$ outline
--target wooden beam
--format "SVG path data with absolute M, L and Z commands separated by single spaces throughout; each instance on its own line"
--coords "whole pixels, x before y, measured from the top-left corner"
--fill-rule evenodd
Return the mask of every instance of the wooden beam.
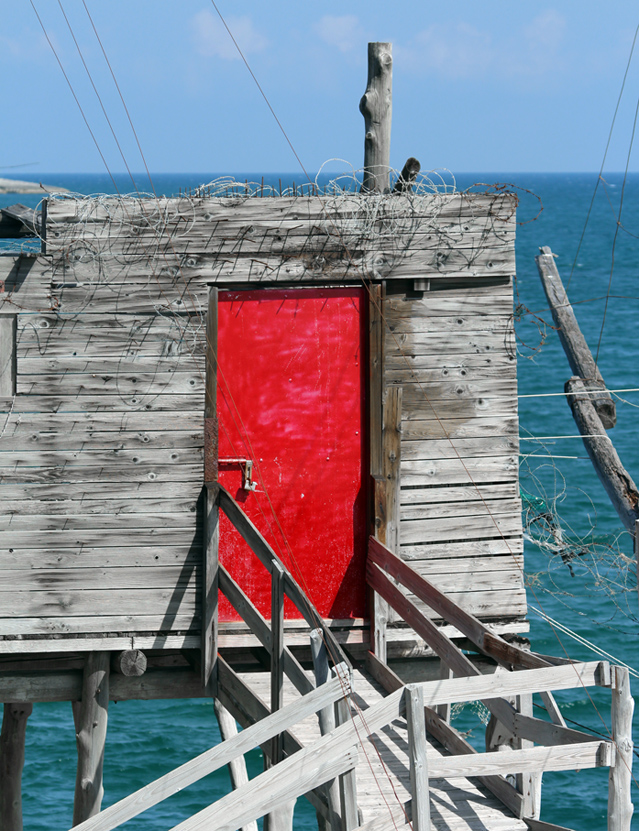
M 323 638 L 323 633 L 321 629 L 313 629 L 310 634 L 311 650 L 316 684 L 318 688 L 329 679 L 330 671 L 327 650 Z M 340 790 L 338 781 L 334 779 L 326 783 L 326 790 L 329 812 L 328 826 L 334 831 L 341 831 L 340 800 Z M 335 727 L 335 706 L 328 706 L 317 712 L 321 735 L 325 735 L 331 732 Z M 325 819 L 318 814 L 318 824 Z
M 211 694 L 215 696 L 217 650 L 218 646 L 218 612 L 219 526 L 218 487 L 216 483 L 206 483 L 204 489 L 205 516 L 204 523 L 203 575 L 201 596 L 202 610 L 201 647 L 201 674 L 203 687 L 211 686 Z
M 634 701 L 631 693 L 629 672 L 626 667 L 615 666 L 611 667 L 613 679 L 611 719 L 612 725 L 612 737 L 616 751 L 614 765 L 610 768 L 609 781 L 608 814 L 608 831 L 630 831 L 633 813 L 632 788 L 633 778 L 632 774 L 633 754 L 632 728 Z
M 365 120 L 365 138 L 364 171 L 362 193 L 371 192 L 388 193 L 390 189 L 390 147 L 392 112 L 392 43 L 368 43 L 368 78 L 366 90 L 360 102 L 360 110 Z
M 73 817 L 73 826 L 77 825 L 100 811 L 103 794 L 102 774 L 107 725 L 107 714 L 109 698 L 109 686 L 110 652 L 94 652 L 87 655 L 84 668 L 81 703 L 73 710 L 76 721 L 76 739 L 78 751 L 78 760 Z
M 386 485 L 385 493 L 386 497 L 386 535 L 385 546 L 394 553 L 398 555 L 400 540 L 400 484 L 402 413 L 402 387 L 393 385 L 387 388 L 384 396 L 382 438 L 383 466 L 383 474 Z
M 0 399 L 10 399 L 16 394 L 16 350 L 17 316 L 13 315 L 1 314 L 0 319 Z
M 214 701 L 214 708 L 220 731 L 221 737 L 223 742 L 233 739 L 238 735 L 237 724 L 235 720 L 228 710 L 224 707 L 217 697 Z M 245 758 L 243 754 L 239 754 L 228 761 L 228 766 L 232 789 L 236 789 L 247 783 L 249 780 Z M 258 831 L 257 822 L 252 821 L 243 826 L 242 831 Z
M 0 738 L 0 827 L 5 831 L 23 831 L 22 804 L 22 774 L 25 757 L 25 741 L 27 720 L 32 711 L 32 703 L 5 703 Z
M 593 405 L 604 427 L 609 430 L 616 425 L 616 408 L 610 394 L 605 391 L 605 383 L 588 347 L 587 343 L 580 329 L 557 268 L 554 256 L 549 246 L 542 246 L 536 260 L 541 280 L 559 336 L 573 374 L 583 380 L 586 388 L 590 393 Z
M 414 831 L 430 831 L 430 802 L 426 745 L 426 736 L 423 694 L 422 688 L 417 685 L 411 684 L 406 687 L 405 694 L 408 735 L 411 793 L 412 799 L 412 819 Z
M 147 668 L 147 658 L 143 651 L 137 649 L 133 650 L 125 650 L 118 653 L 113 653 L 111 659 L 111 671 L 127 677 L 138 677 L 144 674 Z
M 274 562 L 271 574 L 271 621 L 272 643 L 270 661 L 271 665 L 270 686 L 270 701 L 271 713 L 281 709 L 283 702 L 283 673 L 284 631 L 284 571 L 278 562 Z M 273 740 L 273 747 L 271 755 L 271 762 L 275 764 L 281 761 L 283 754 L 283 747 L 281 737 L 276 735 Z
M 581 379 L 574 377 L 566 382 L 565 389 L 567 400 L 578 428 L 582 436 L 582 440 L 598 476 L 625 528 L 634 536 L 636 522 L 639 517 L 639 492 L 632 478 L 623 465 L 593 405 L 592 398 Z

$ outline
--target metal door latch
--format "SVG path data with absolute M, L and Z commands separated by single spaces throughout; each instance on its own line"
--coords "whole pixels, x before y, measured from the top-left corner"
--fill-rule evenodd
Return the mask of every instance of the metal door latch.
M 218 462 L 220 467 L 225 466 L 233 466 L 237 465 L 240 467 L 242 474 L 242 489 L 249 491 L 255 491 L 257 487 L 257 483 L 252 479 L 253 469 L 253 461 L 249 459 L 230 457 L 219 458 Z

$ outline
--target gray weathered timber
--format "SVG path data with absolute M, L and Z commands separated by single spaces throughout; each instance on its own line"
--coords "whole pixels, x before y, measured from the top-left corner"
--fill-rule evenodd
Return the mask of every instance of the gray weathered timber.
M 217 499 L 217 485 L 209 481 L 205 486 L 205 510 L 203 558 L 203 570 L 201 596 L 201 669 L 203 686 L 207 686 L 211 681 L 214 689 L 216 681 L 216 660 L 218 648 L 218 616 L 219 558 L 218 554 L 219 544 L 219 511 Z
M 616 408 L 610 394 L 605 391 L 605 383 L 579 326 L 557 268 L 554 256 L 549 246 L 542 246 L 539 255 L 535 258 L 541 280 L 561 342 L 574 375 L 582 379 L 587 390 L 591 393 L 592 403 L 604 427 L 609 430 L 616 425 Z
M 78 761 L 73 816 L 73 824 L 77 825 L 100 811 L 103 793 L 102 775 L 107 725 L 107 711 L 109 699 L 109 682 L 110 656 L 108 652 L 95 652 L 87 654 L 82 685 L 82 697 L 74 712 L 76 723 L 76 738 L 78 750 Z
M 271 652 L 270 656 L 271 682 L 270 709 L 274 712 L 282 707 L 284 671 L 283 665 L 284 643 L 284 570 L 278 561 L 273 561 L 271 575 Z M 281 736 L 274 736 L 272 744 L 271 761 L 274 765 L 281 761 L 283 754 L 283 748 Z
M 626 470 L 604 428 L 591 400 L 591 396 L 580 378 L 572 377 L 565 385 L 567 399 L 584 444 L 598 476 L 622 522 L 630 534 L 634 535 L 636 522 L 639 517 L 639 492 L 632 478 Z
M 0 315 L 0 399 L 11 399 L 16 391 L 16 315 L 6 314 Z
M 608 831 L 630 831 L 634 809 L 632 797 L 633 778 L 632 774 L 633 754 L 632 726 L 634 706 L 634 700 L 631 693 L 629 672 L 626 668 L 614 665 L 611 669 L 612 677 L 612 708 L 611 712 L 612 728 L 612 737 L 615 749 L 615 764 L 610 768 L 609 781 L 608 814 Z
M 406 703 L 406 715 L 408 731 L 411 792 L 412 796 L 412 819 L 414 831 L 430 831 L 430 801 L 428 777 L 428 766 L 426 748 L 426 737 L 423 692 L 419 686 L 409 685 L 405 689 Z
M 390 189 L 390 146 L 392 115 L 392 43 L 368 43 L 368 77 L 366 90 L 360 102 L 360 110 L 365 120 L 364 176 L 362 186 L 362 193 L 372 192 L 387 193 Z
M 32 703 L 5 703 L 0 738 L 0 827 L 5 831 L 23 831 L 22 803 L 22 774 L 25 757 L 25 740 L 27 720 L 32 711 Z
M 235 720 L 229 712 L 221 703 L 218 699 L 214 699 L 214 709 L 223 743 L 238 736 L 237 724 Z M 243 755 L 240 755 L 228 761 L 228 767 L 232 788 L 235 789 L 249 782 L 249 779 L 245 759 Z M 256 821 L 252 821 L 242 827 L 242 831 L 258 831 Z
M 327 649 L 322 639 L 322 629 L 313 629 L 310 634 L 311 649 L 316 687 L 319 687 L 329 679 L 330 673 Z M 334 831 L 341 831 L 341 804 L 340 787 L 337 780 L 333 780 L 326 783 L 326 792 L 329 813 L 328 826 Z M 317 712 L 321 735 L 325 735 L 331 732 L 335 727 L 335 706 L 328 706 Z M 321 817 L 318 813 L 318 823 Z
M 145 673 L 148 664 L 146 655 L 140 649 L 134 650 L 125 650 L 119 653 L 112 653 L 111 660 L 111 671 L 115 672 L 127 677 L 139 677 Z

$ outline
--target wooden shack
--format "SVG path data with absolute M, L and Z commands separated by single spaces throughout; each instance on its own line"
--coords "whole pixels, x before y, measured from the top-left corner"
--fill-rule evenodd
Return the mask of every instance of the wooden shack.
M 544 768 L 613 765 L 611 744 L 566 729 L 550 690 L 573 685 L 573 665 L 557 666 L 509 641 L 527 631 L 518 476 L 517 388 L 512 309 L 516 198 L 509 193 L 382 192 L 318 194 L 312 185 L 290 197 L 240 189 L 214 197 L 204 191 L 184 198 L 56 197 L 44 202 L 41 254 L 0 257 L 4 290 L 0 295 L 0 490 L 3 508 L 0 537 L 0 694 L 6 705 L 0 754 L 19 744 L 33 701 L 74 700 L 79 754 L 74 822 L 86 830 L 112 827 L 185 783 L 183 775 L 100 814 L 102 757 L 108 700 L 214 696 L 225 739 L 196 773 L 233 761 L 253 736 L 273 766 L 265 775 L 269 799 L 261 803 L 236 767 L 232 801 L 178 827 L 237 827 L 267 813 L 276 828 L 289 801 L 304 793 L 317 809 L 320 826 L 350 831 L 376 818 L 389 797 L 366 789 L 360 730 L 347 703 L 356 677 L 367 706 L 366 737 L 408 714 L 388 753 L 402 764 L 394 790 L 405 824 L 411 813 L 420 831 L 427 829 L 429 782 L 425 779 L 424 702 L 429 733 L 463 759 L 474 752 L 448 723 L 450 701 L 495 696 L 462 647 L 518 672 L 500 680 L 500 694 L 515 698 L 490 703 L 494 721 L 489 751 L 508 741 L 522 756 L 497 763 L 491 753 L 484 783 L 501 801 L 499 810 L 474 786 L 472 798 L 488 806 L 460 818 L 448 784 L 442 828 L 525 828 L 518 818 L 536 815 L 534 775 Z M 399 659 L 439 656 L 444 681 L 403 688 Z M 19 751 L 16 762 L 1 778 L 7 829 L 18 829 Z M 615 684 L 606 665 L 576 665 L 580 683 Z M 434 765 L 432 776 L 481 775 L 481 761 Z M 526 708 L 533 691 L 541 691 L 555 725 L 535 718 Z M 299 772 L 302 759 L 326 746 L 326 761 L 307 776 Z M 325 714 L 295 737 L 288 727 L 318 711 Z M 228 712 L 248 729 L 235 737 Z M 327 705 L 339 698 L 337 726 Z M 250 653 L 257 666 L 242 677 Z M 566 741 L 581 746 L 566 759 Z

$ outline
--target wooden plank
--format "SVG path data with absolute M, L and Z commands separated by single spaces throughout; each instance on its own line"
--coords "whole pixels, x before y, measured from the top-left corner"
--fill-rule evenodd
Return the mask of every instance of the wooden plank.
M 44 355 L 36 357 L 20 357 L 18 371 L 23 380 L 29 376 L 44 374 L 50 375 L 87 374 L 114 375 L 114 374 L 133 375 L 139 373 L 185 373 L 204 372 L 205 364 L 203 355 L 192 355 L 185 349 L 182 354 L 172 355 L 120 357 L 122 358 L 89 356 L 81 352 L 75 355 L 49 356 L 44 346 Z M 87 331 L 87 340 L 92 336 Z
M 110 654 L 106 652 L 92 652 L 86 656 L 82 685 L 82 697 L 74 711 L 78 757 L 73 816 L 73 824 L 77 825 L 100 811 L 103 793 L 102 774 L 107 727 L 107 716 L 109 697 Z
M 75 590 L 69 591 L 26 591 L 0 592 L 0 616 L 8 616 L 29 618 L 34 616 L 51 617 L 62 617 L 95 616 L 100 609 L 106 614 L 113 610 L 113 591 L 95 589 L 79 591 Z M 162 629 L 171 629 L 171 618 L 178 613 L 182 615 L 195 612 L 197 600 L 196 588 L 176 587 L 172 589 L 123 589 L 118 591 L 117 606 L 120 615 L 134 615 L 142 609 L 146 615 L 165 615 L 165 625 L 158 627 Z
M 176 414 L 170 418 L 179 418 L 179 414 L 184 411 L 203 410 L 203 393 L 181 394 L 150 394 L 143 391 L 137 394 L 124 395 L 114 394 L 66 395 L 62 394 L 48 395 L 17 395 L 11 412 L 18 414 L 23 413 L 73 413 L 98 412 L 123 413 L 139 411 L 170 412 Z M 9 412 L 8 407 L 2 412 Z
M 98 815 L 82 825 L 79 831 L 109 831 L 202 778 L 263 743 L 274 733 L 286 729 L 311 714 L 317 708 L 331 703 L 342 693 L 339 679 L 335 679 L 308 696 L 301 697 L 296 702 L 277 712 L 266 716 L 226 741 L 213 747 L 107 808 Z
M 25 463 L 20 467 L 0 467 L 0 486 L 9 486 L 10 492 L 15 493 L 17 485 L 64 483 L 64 486 L 81 484 L 85 487 L 92 483 L 116 482 L 122 485 L 128 483 L 135 484 L 147 482 L 183 482 L 187 487 L 191 484 L 202 484 L 202 465 L 185 462 L 178 464 L 180 456 L 176 453 L 177 458 L 167 465 L 156 462 L 139 464 L 130 459 L 130 467 L 118 468 L 117 464 L 105 466 L 104 464 L 90 465 L 68 463 L 66 466 L 63 459 L 57 465 L 53 459 L 49 459 L 50 466 L 32 467 Z M 28 463 L 28 458 L 22 455 L 23 460 Z
M 586 389 L 591 392 L 590 400 L 601 421 L 604 428 L 611 429 L 616 425 L 616 407 L 609 393 L 605 392 L 605 382 L 582 333 L 562 282 L 550 247 L 544 245 L 540 250 L 540 254 L 535 258 L 543 288 L 548 301 L 557 332 L 573 374 L 582 380 Z
M 76 547 L 85 545 L 90 548 L 101 547 L 134 547 L 138 545 L 201 545 L 201 533 L 195 528 L 145 528 L 141 530 L 126 530 L 119 532 L 105 533 L 99 530 L 95 531 L 83 530 L 79 533 L 78 531 L 16 531 L 10 533 L 11 547 L 17 549 L 30 547 L 47 549 Z
M 114 648 L 125 648 L 134 644 L 135 633 L 174 631 L 185 632 L 199 630 L 199 610 L 187 610 L 169 617 L 162 613 L 152 614 L 141 613 L 93 615 L 89 614 L 82 616 L 65 618 L 58 616 L 39 615 L 34 617 L 0 617 L 0 629 L 5 640 L 0 642 L 0 651 L 8 652 L 23 651 L 29 651 L 31 641 L 17 640 L 11 641 L 6 639 L 24 635 L 48 637 L 57 636 L 48 641 L 38 640 L 39 648 L 53 651 L 63 638 L 89 633 L 94 634 L 97 638 L 102 632 L 106 638 L 115 633 L 129 633 L 122 642 L 116 636 Z
M 408 561 L 441 558 L 447 559 L 457 557 L 461 558 L 477 556 L 510 555 L 520 555 L 523 551 L 523 535 L 509 538 L 497 538 L 489 540 L 483 540 L 472 542 L 465 541 L 415 545 L 411 546 L 402 546 L 400 552 L 402 559 Z
M 438 384 L 448 381 L 460 383 L 470 382 L 479 383 L 495 380 L 504 380 L 508 379 L 515 383 L 517 375 L 515 361 L 494 361 L 477 360 L 473 366 L 466 362 L 468 356 L 462 356 L 464 360 L 442 360 L 439 365 L 421 368 L 413 368 L 413 364 L 417 363 L 417 359 L 399 362 L 397 367 L 387 367 L 385 378 L 388 383 L 404 385 L 413 384 L 425 386 Z M 434 364 L 433 356 L 428 356 L 428 361 Z
M 0 825 L 4 831 L 23 831 L 22 801 L 22 775 L 25 758 L 25 744 L 27 721 L 32 712 L 32 703 L 4 703 L 2 725 L 0 733 Z
M 499 399 L 511 397 L 516 397 L 516 385 L 512 379 L 504 379 L 502 375 L 499 379 L 471 381 L 464 379 L 460 381 L 445 378 L 438 380 L 434 385 L 412 384 L 407 384 L 405 388 L 405 402 L 407 410 L 428 413 L 425 417 L 432 417 L 432 408 L 428 405 L 431 401 L 436 403 L 440 408 L 445 401 L 473 400 L 486 398 Z
M 475 492 L 473 501 L 457 502 L 435 502 L 422 504 L 413 502 L 402 506 L 401 521 L 408 523 L 415 520 L 439 520 L 452 518 L 492 516 L 521 511 L 521 500 L 511 491 L 514 496 L 510 499 L 492 499 L 488 497 L 483 499 Z M 447 490 L 453 490 L 447 488 L 440 491 L 441 499 Z
M 513 325 L 512 316 L 512 301 L 509 305 L 506 300 L 500 304 L 496 301 L 495 308 L 491 314 L 477 314 L 471 309 L 464 313 L 460 310 L 455 311 L 451 307 L 450 317 L 408 317 L 386 319 L 388 331 L 394 335 L 431 334 L 436 332 L 451 333 L 481 332 L 494 333 L 501 337 L 507 336 L 512 330 Z M 497 310 L 498 306 L 501 310 L 501 315 Z
M 63 452 L 67 450 L 82 450 L 89 442 L 93 450 L 106 450 L 118 452 L 125 449 L 178 449 L 197 450 L 203 447 L 202 431 L 192 432 L 184 430 L 173 430 L 170 426 L 164 431 L 140 431 L 136 432 L 124 431 L 118 432 L 114 430 L 104 431 L 95 430 L 73 431 L 71 423 L 69 432 L 47 432 L 20 430 L 6 431 L 0 442 L 0 460 L 3 452 L 30 451 L 34 452 L 47 451 Z
M 70 506 L 75 506 L 74 512 L 66 515 L 42 515 L 32 514 L 22 515 L 11 513 L 0 517 L 0 531 L 11 532 L 33 531 L 62 533 L 86 530 L 140 530 L 170 528 L 188 528 L 195 531 L 197 519 L 192 511 L 162 514 L 156 513 L 91 514 L 87 515 L 75 513 L 82 504 L 70 502 Z M 167 499 L 166 507 L 174 507 Z
M 88 495 L 87 503 L 91 506 L 92 500 L 104 499 L 108 509 L 109 505 L 122 505 L 122 512 L 135 512 L 135 504 L 139 505 L 139 512 L 143 513 L 148 512 L 147 507 L 153 510 L 154 497 L 161 501 L 170 500 L 172 504 L 179 504 L 179 498 L 197 500 L 202 490 L 201 481 L 178 481 L 175 477 L 170 481 L 157 482 L 152 479 L 134 482 L 127 486 L 120 482 L 95 482 L 81 483 L 65 482 L 64 491 L 64 499 L 60 499 L 60 487 L 56 483 L 38 484 L 40 483 L 11 484 L 0 482 L 0 490 L 3 500 L 14 504 L 14 500 L 32 500 L 38 513 L 41 501 L 48 503 L 47 514 L 53 515 L 57 513 L 55 505 L 59 502 L 62 507 L 67 500 L 76 503 L 76 511 Z M 23 514 L 28 514 L 29 509 L 25 506 Z
M 218 611 L 219 559 L 218 555 L 219 541 L 219 511 L 217 499 L 217 485 L 210 483 L 205 486 L 205 504 L 204 539 L 202 564 L 201 609 L 202 622 L 201 631 L 201 663 L 202 685 L 206 687 L 210 684 L 213 690 L 216 688 L 217 682 L 216 664 L 218 648 Z
M 479 537 L 494 536 L 512 536 L 521 532 L 521 514 L 516 512 L 502 513 L 497 514 L 485 512 L 485 516 L 465 516 L 462 526 L 458 517 L 401 520 L 401 539 L 404 544 L 412 544 L 426 541 L 431 542 L 455 539 L 475 539 Z
M 574 377 L 566 382 L 565 389 L 569 405 L 578 428 L 582 436 L 582 440 L 599 478 L 623 524 L 630 534 L 634 535 L 636 522 L 639 518 L 639 491 L 631 476 L 624 467 L 609 437 L 586 389 L 581 379 Z
M 16 394 L 16 338 L 17 330 L 16 315 L 4 314 L 0 316 L 0 399 L 10 399 Z
M 410 334 L 386 335 L 385 346 L 389 362 L 388 367 L 392 366 L 395 357 L 404 354 L 411 356 L 446 355 L 447 359 L 451 354 L 464 355 L 476 355 L 499 354 L 516 355 L 514 332 L 496 333 L 481 332 L 473 333 L 467 332 L 461 335 L 449 331 L 444 332 Z
M 479 438 L 499 436 L 518 436 L 518 423 L 516 415 L 508 416 L 493 414 L 483 414 L 474 416 L 472 420 L 452 417 L 447 415 L 437 418 L 412 419 L 404 422 L 402 434 L 403 442 L 408 443 L 412 441 L 430 440 Z
M 402 489 L 400 495 L 401 504 L 408 510 L 422 506 L 427 510 L 439 510 L 443 503 L 450 503 L 451 511 L 462 511 L 466 505 L 481 504 L 483 500 L 510 500 L 514 502 L 519 500 L 519 489 L 517 483 L 512 482 L 481 485 L 475 487 L 471 485 L 452 487 L 419 487 Z
M 6 594 L 15 591 L 28 591 L 39 593 L 51 590 L 62 591 L 82 591 L 94 589 L 104 590 L 173 588 L 178 589 L 194 589 L 200 581 L 195 572 L 196 563 L 194 559 L 187 564 L 165 567 L 137 567 L 59 569 L 1 569 L 2 587 L 0 594 Z
M 0 557 L 0 570 L 12 570 L 25 573 L 32 570 L 59 570 L 62 575 L 64 571 L 99 570 L 116 570 L 120 568 L 140 568 L 144 569 L 173 567 L 181 570 L 188 567 L 194 569 L 200 561 L 200 552 L 189 537 L 181 546 L 165 546 L 158 545 L 126 547 L 118 546 L 108 548 L 84 548 L 80 543 L 68 548 L 14 548 L 3 551 Z
M 28 501 L 13 499 L 2 499 L 3 507 L 6 513 L 6 518 L 12 517 L 15 522 L 20 519 L 26 522 L 27 518 L 36 523 L 56 517 L 68 516 L 83 521 L 90 517 L 99 523 L 102 516 L 108 522 L 110 517 L 117 517 L 126 523 L 134 522 L 133 517 L 138 515 L 144 523 L 146 517 L 161 516 L 163 509 L 170 508 L 177 522 L 182 522 L 179 517 L 190 516 L 191 525 L 197 521 L 196 515 L 199 493 L 190 498 L 172 499 L 168 496 L 164 498 L 152 498 L 150 493 L 147 499 L 139 495 L 137 489 L 133 488 L 127 498 L 126 491 L 121 498 L 103 500 L 90 498 L 84 499 L 80 494 L 79 499 L 41 500 L 27 496 Z M 10 486 L 0 486 L 0 494 L 4 493 L 2 489 L 10 490 Z M 85 492 L 91 493 L 90 486 Z M 186 485 L 185 490 L 190 490 Z M 40 495 L 36 492 L 34 496 Z
M 61 415 L 42 413 L 23 413 L 9 417 L 3 438 L 7 436 L 36 435 L 41 439 L 51 433 L 55 435 L 62 434 L 81 437 L 86 441 L 89 436 L 111 433 L 142 437 L 146 434 L 152 437 L 159 437 L 168 430 L 176 437 L 185 432 L 201 435 L 202 417 L 201 410 L 179 412 L 179 417 L 168 417 L 164 414 L 146 411 L 125 413 L 89 412 Z
M 429 831 L 431 826 L 430 819 L 430 802 L 426 736 L 423 696 L 422 689 L 416 685 L 408 685 L 405 690 L 406 717 L 408 730 L 411 796 L 412 796 L 412 819 L 414 831 Z
M 407 461 L 436 459 L 441 458 L 473 458 L 483 456 L 511 455 L 519 452 L 519 442 L 517 436 L 494 436 L 483 438 L 451 438 L 415 441 L 402 441 L 401 451 L 403 460 Z
M 30 396 L 65 395 L 87 395 L 118 394 L 125 397 L 133 395 L 160 395 L 167 391 L 174 395 L 200 393 L 204 388 L 203 376 L 196 372 L 157 372 L 137 372 L 130 374 L 119 372 L 113 375 L 106 373 L 98 374 L 90 373 L 44 374 L 37 376 L 18 374 L 16 388 L 17 394 Z
M 442 399 L 436 397 L 436 389 L 430 388 L 418 395 L 412 395 L 411 400 L 405 402 L 404 415 L 405 421 L 413 421 L 438 420 L 445 424 L 450 418 L 455 420 L 463 418 L 470 420 L 490 414 L 496 419 L 508 419 L 517 415 L 517 401 L 514 388 L 511 396 L 504 387 L 504 395 L 499 396 L 485 395 L 474 397 L 460 396 L 456 398 L 451 397 Z
M 400 320 L 431 320 L 441 317 L 448 318 L 467 315 L 512 315 L 512 298 L 513 292 L 510 280 L 506 279 L 499 282 L 492 280 L 480 280 L 459 288 L 446 288 L 440 291 L 430 291 L 419 297 L 409 296 L 404 293 L 393 293 L 388 295 L 385 307 L 385 316 L 390 325 Z
M 402 461 L 401 466 L 402 487 L 410 487 L 425 485 L 439 485 L 479 483 L 501 483 L 516 479 L 519 467 L 517 455 L 495 457 L 487 456 L 463 459 L 453 459 Z
M 186 450 L 148 448 L 144 447 L 119 450 L 99 450 L 87 449 L 50 452 L 46 451 L 6 451 L 0 455 L 0 462 L 2 467 L 26 465 L 38 465 L 44 467 L 56 465 L 77 466 L 88 466 L 100 463 L 116 467 L 128 465 L 148 465 L 153 463 L 164 466 L 185 463 L 192 464 L 194 460 L 201 459 L 202 455 L 200 447 Z

